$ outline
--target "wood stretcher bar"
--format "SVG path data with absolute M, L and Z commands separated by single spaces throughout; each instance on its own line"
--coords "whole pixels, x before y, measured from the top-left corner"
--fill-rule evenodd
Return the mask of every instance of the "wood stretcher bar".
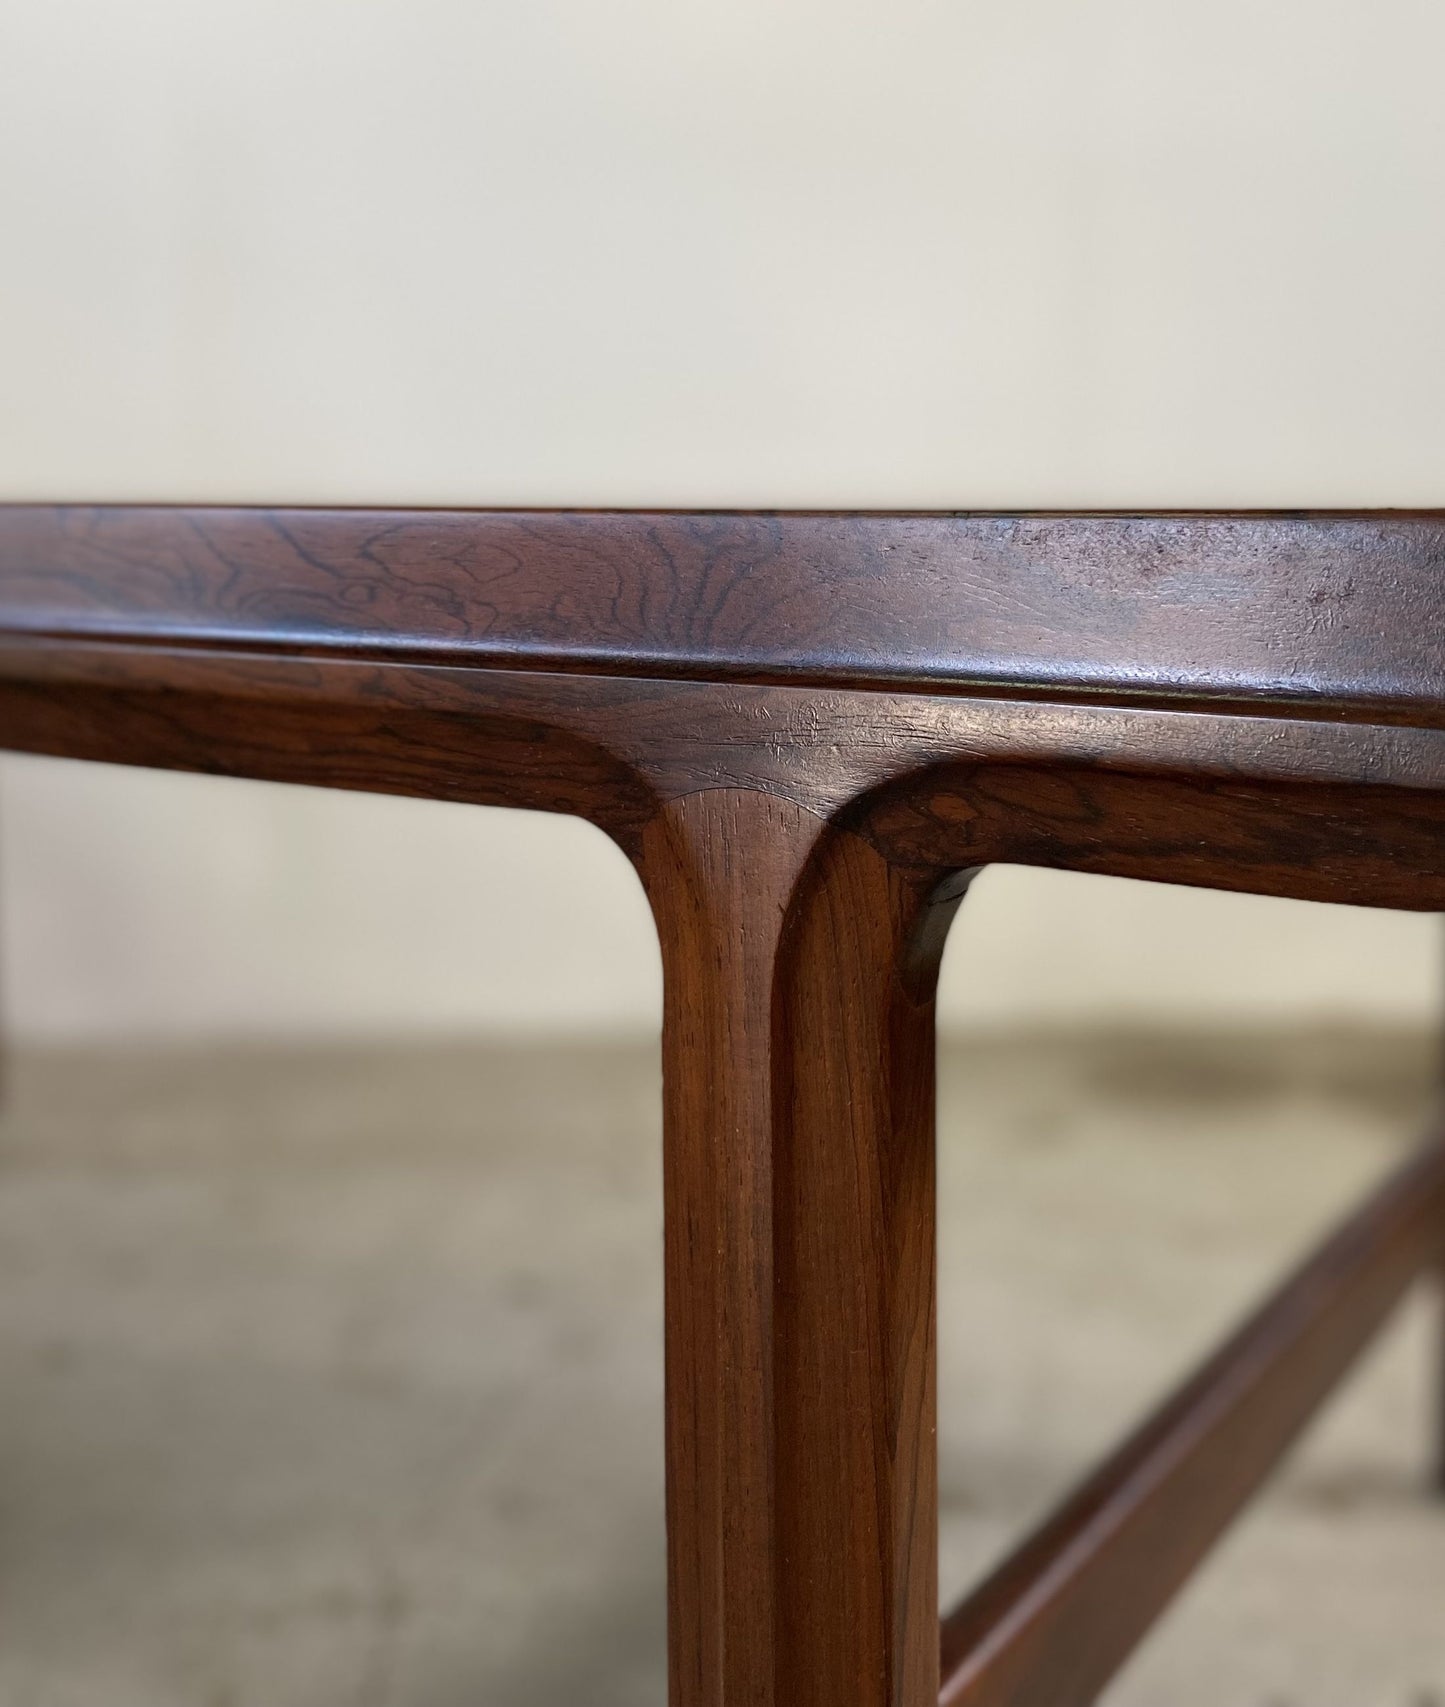
M 1328 1238 L 1234 1334 L 972 1594 L 944 1619 L 941 1634 L 941 1707 L 1083 1707 L 1097 1696 L 1215 1541 L 1245 1505 L 1381 1325 L 1410 1282 L 1445 1258 L 1445 1132 L 1426 1144 Z

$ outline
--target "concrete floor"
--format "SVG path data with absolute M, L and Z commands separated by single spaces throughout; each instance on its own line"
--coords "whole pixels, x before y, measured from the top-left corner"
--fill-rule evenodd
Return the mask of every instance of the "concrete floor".
M 0 1137 L 0 1707 L 657 1707 L 662 1699 L 659 1190 L 654 1049 L 624 1045 L 138 1055 L 22 1055 L 12 1063 Z M 1420 1116 L 1431 1046 L 1419 1037 L 1299 1036 L 1208 1040 L 1036 1037 L 949 1048 L 942 1063 L 942 1560 L 945 1591 L 959 1589 L 1227 1324 L 1254 1291 L 1395 1153 Z M 1433 1314 L 1416 1305 L 1109 1694 L 1110 1707 L 1418 1707 L 1445 1701 L 1445 1507 L 1423 1500 Z

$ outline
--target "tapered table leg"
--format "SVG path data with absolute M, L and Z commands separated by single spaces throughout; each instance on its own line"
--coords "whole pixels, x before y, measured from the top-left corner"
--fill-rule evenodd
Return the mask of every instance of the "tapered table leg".
M 934 1347 L 934 981 L 952 901 L 931 897 L 929 881 L 896 875 L 866 843 L 775 797 L 715 789 L 674 802 L 648 832 L 640 863 L 659 924 L 666 980 L 664 1040 L 670 1682 L 672 1707 L 934 1707 L 938 1689 Z

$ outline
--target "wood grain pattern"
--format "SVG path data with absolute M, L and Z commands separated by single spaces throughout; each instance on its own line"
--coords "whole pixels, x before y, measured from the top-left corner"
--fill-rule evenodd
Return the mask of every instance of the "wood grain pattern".
M 0 638 L 0 738 L 12 748 L 95 759 L 578 813 L 596 820 L 636 858 L 641 831 L 663 802 L 708 789 L 752 789 L 850 827 L 893 863 L 925 876 L 1006 860 L 1319 899 L 1427 909 L 1445 907 L 1440 831 L 1445 804 L 1445 731 L 1201 713 L 563 675 Z
M 1331 901 L 1445 911 L 1445 515 L 944 516 L 308 511 L 0 506 L 0 745 L 39 753 L 575 813 L 602 825 L 636 863 L 655 912 L 663 956 L 671 1707 L 931 1707 L 939 1687 L 933 1401 L 932 988 L 948 920 L 973 871 L 1000 860 Z M 1371 1212 L 1378 1241 L 1309 1282 L 1309 1320 L 1283 1305 L 1155 1423 L 949 1631 L 950 1700 L 1064 1707 L 1096 1686 L 1288 1438 L 1428 1242 Z M 1027 1595 L 1107 1510 L 1120 1522 L 1039 1605 Z M 1200 1444 L 1189 1473 L 1137 1486 L 1184 1430 Z M 1216 1408 L 1257 1352 L 1259 1385 Z M 1139 1561 L 1157 1547 L 1168 1560 L 1152 1586 Z
M 894 871 L 868 844 L 784 800 L 726 788 L 681 796 L 647 831 L 640 860 L 661 927 L 666 993 L 664 1040 L 672 1699 L 716 1707 L 739 1700 L 826 1707 L 841 1701 L 931 1701 L 937 1690 L 936 1477 L 934 1464 L 933 991 L 939 953 L 962 886 L 936 896 Z M 824 1394 L 832 1421 L 819 1427 Z
M 337 648 L 505 666 L 632 674 L 1114 696 L 1181 702 L 1203 697 L 1296 704 L 1310 712 L 1438 721 L 1445 643 L 1438 621 L 1445 524 L 1440 513 L 1211 515 L 747 514 L 0 506 L 0 630 L 306 649 Z

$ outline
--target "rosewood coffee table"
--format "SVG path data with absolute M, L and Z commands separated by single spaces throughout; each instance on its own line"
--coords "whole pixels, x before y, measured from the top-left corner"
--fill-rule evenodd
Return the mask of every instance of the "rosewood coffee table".
M 0 508 L 0 746 L 59 755 L 574 813 L 602 825 L 634 861 L 653 905 L 664 958 L 668 1567 L 671 1707 L 932 1707 L 1076 1707 L 1093 1700 L 1192 1568 L 1250 1496 L 1415 1275 L 1445 1254 L 1445 1144 L 1432 1140 L 941 1627 L 937 1611 L 934 1399 L 933 996 L 940 949 L 972 873 L 996 860 L 1394 908 L 1445 909 L 1445 513 L 1191 515 L 697 514 L 16 507 Z

